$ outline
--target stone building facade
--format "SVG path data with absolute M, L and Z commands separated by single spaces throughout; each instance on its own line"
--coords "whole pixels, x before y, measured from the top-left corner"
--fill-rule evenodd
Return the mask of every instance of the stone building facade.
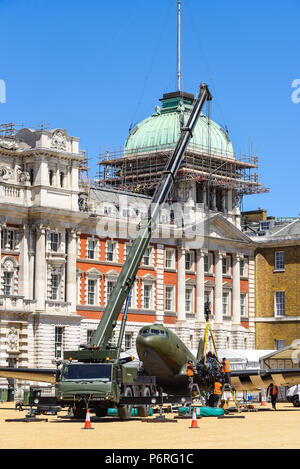
M 257 228 L 257 235 L 251 237 L 256 240 L 257 246 L 255 259 L 256 279 L 255 289 L 256 293 L 255 344 L 256 348 L 279 349 L 300 342 L 300 296 L 299 292 L 300 282 L 300 219 L 268 219 L 260 222 Z
M 12 136 L 5 136 L 0 139 L 0 216 L 1 236 L 0 351 L 0 366 L 53 367 L 53 360 L 61 358 L 64 349 L 77 349 L 80 343 L 88 343 L 100 320 L 111 291 L 118 276 L 140 220 L 146 214 L 150 200 L 150 196 L 90 184 L 84 176 L 85 153 L 79 149 L 79 139 L 70 136 L 63 129 L 43 130 L 23 129 Z M 196 348 L 205 328 L 204 303 L 208 298 L 212 306 L 212 323 L 218 348 L 255 348 L 255 314 L 254 243 L 251 238 L 241 231 L 238 206 L 217 208 L 195 203 L 190 205 L 188 218 L 171 220 L 163 214 L 138 271 L 130 306 L 124 342 L 124 349 L 133 348 L 139 329 L 146 324 L 159 321 L 175 331 L 189 348 Z M 116 341 L 122 313 L 112 339 Z M 1 388 L 7 384 L 6 380 L 1 380 Z

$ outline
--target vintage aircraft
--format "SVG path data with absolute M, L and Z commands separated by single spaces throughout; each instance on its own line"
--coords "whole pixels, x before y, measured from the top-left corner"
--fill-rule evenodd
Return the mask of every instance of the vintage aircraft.
M 172 394 L 181 394 L 188 386 L 188 378 L 186 374 L 186 366 L 189 359 L 191 359 L 197 368 L 194 379 L 200 390 L 207 391 L 211 390 L 212 385 L 215 380 L 217 367 L 211 366 L 211 363 L 204 364 L 203 357 L 201 357 L 202 345 L 200 342 L 198 349 L 197 358 L 193 355 L 178 337 L 176 334 L 161 324 L 153 324 L 140 329 L 139 334 L 136 340 L 136 347 L 139 359 L 142 361 L 144 372 L 149 375 L 154 375 L 158 384 L 162 387 L 164 392 Z M 290 369 L 273 369 L 235 370 L 231 371 L 231 379 L 232 385 L 236 391 L 256 391 L 267 388 L 271 382 L 279 386 L 290 386 L 300 383 L 300 368 L 292 368 Z
M 186 395 L 189 383 L 186 371 L 187 362 L 191 359 L 197 370 L 194 376 L 194 383 L 198 385 L 199 390 L 210 393 L 214 382 L 221 370 L 215 361 L 204 361 L 202 356 L 204 343 L 200 340 L 197 356 L 193 355 L 175 333 L 161 324 L 156 323 L 141 328 L 136 340 L 136 348 L 139 359 L 142 363 L 142 373 L 152 376 L 156 376 L 156 381 L 165 393 L 173 395 Z M 279 386 L 292 386 L 300 383 L 300 368 L 272 369 L 235 370 L 231 371 L 231 381 L 235 391 L 257 391 L 267 388 L 270 383 L 274 383 Z M 59 369 L 17 368 L 0 367 L 0 377 L 19 379 L 30 381 L 54 383 L 59 379 Z

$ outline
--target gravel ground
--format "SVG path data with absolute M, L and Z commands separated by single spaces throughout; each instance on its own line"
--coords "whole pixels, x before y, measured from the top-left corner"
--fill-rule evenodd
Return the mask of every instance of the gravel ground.
M 83 429 L 85 422 L 67 419 L 67 412 L 63 411 L 56 416 L 48 415 L 41 415 L 37 418 L 48 418 L 47 422 L 42 421 L 32 422 L 7 422 L 6 419 L 20 419 L 26 416 L 29 410 L 16 411 L 13 403 L 0 403 L 0 449 L 212 449 L 271 449 L 276 448 L 283 449 L 300 448 L 299 428 L 300 424 L 300 408 L 295 408 L 289 403 L 278 404 L 278 411 L 273 411 L 269 403 L 262 407 L 264 411 L 240 413 L 246 418 L 236 418 L 219 419 L 215 417 L 205 417 L 197 419 L 198 429 L 191 428 L 191 419 L 178 419 L 177 422 L 160 423 L 144 422 L 136 416 L 128 421 L 120 421 L 114 417 L 98 418 L 91 415 L 92 430 Z M 176 414 L 166 414 L 167 418 L 173 419 Z

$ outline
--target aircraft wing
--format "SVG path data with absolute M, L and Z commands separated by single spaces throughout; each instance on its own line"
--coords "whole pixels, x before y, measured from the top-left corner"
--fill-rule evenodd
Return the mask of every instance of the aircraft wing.
M 54 384 L 56 381 L 56 375 L 57 369 L 48 369 L 28 368 L 24 368 L 0 367 L 0 377 L 11 379 L 17 379 L 29 381 L 46 382 Z
M 285 369 L 272 369 L 250 370 L 235 370 L 231 371 L 231 378 L 232 384 L 236 391 L 257 391 L 268 387 L 271 382 L 278 386 L 292 386 L 296 384 L 300 384 L 300 368 L 287 368 Z

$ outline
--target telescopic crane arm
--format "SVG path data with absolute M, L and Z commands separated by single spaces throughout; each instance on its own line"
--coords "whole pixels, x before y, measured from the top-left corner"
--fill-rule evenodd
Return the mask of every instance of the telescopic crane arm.
M 148 210 L 148 214 L 147 218 L 141 221 L 138 235 L 133 243 L 119 276 L 110 296 L 104 312 L 97 329 L 94 334 L 91 341 L 91 347 L 103 349 L 105 348 L 111 336 L 115 324 L 128 294 L 135 280 L 140 263 L 147 247 L 151 239 L 151 234 L 154 230 L 158 219 L 159 209 L 164 203 L 173 184 L 178 170 L 183 159 L 186 148 L 192 136 L 193 131 L 203 107 L 206 101 L 210 101 L 212 97 L 208 88 L 207 84 L 203 83 L 200 87 L 199 93 L 187 123 L 185 127 L 181 128 L 180 137 L 173 153 L 169 160 L 154 194 Z

